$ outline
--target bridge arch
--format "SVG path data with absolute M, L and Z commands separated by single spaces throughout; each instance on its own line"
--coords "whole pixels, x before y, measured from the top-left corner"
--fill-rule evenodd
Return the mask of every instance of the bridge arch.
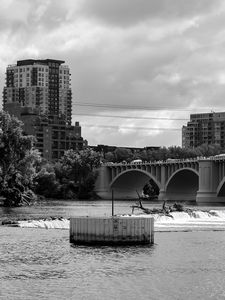
M 176 171 L 171 175 L 166 184 L 165 191 L 166 189 L 166 195 L 168 200 L 174 200 L 176 201 L 181 200 L 192 201 L 196 201 L 196 198 L 197 192 L 199 188 L 199 172 L 194 169 L 190 168 L 186 168 L 180 169 Z
M 217 188 L 217 196 L 220 197 L 224 197 L 225 195 L 225 176 L 220 183 Z
M 136 191 L 141 192 L 144 186 L 149 180 L 150 179 L 152 179 L 159 189 L 160 191 L 161 186 L 160 182 L 152 175 L 148 172 L 144 170 L 138 169 L 129 169 L 120 173 L 114 178 L 113 179 L 110 184 L 110 188 L 114 190 L 115 192 L 115 197 L 117 198 L 126 199 L 137 198 L 137 194 Z

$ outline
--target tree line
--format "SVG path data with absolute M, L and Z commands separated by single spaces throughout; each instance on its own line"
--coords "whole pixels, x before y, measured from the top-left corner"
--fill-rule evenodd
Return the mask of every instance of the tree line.
M 71 199 L 86 199 L 94 197 L 94 186 L 97 175 L 97 170 L 100 165 L 101 157 L 99 153 L 89 149 L 79 151 L 69 150 L 65 152 L 63 157 L 56 162 L 49 162 L 42 158 L 38 150 L 34 148 L 35 142 L 35 137 L 23 134 L 23 123 L 16 118 L 3 111 L 0 114 L 0 195 L 4 206 L 18 206 L 32 203 L 43 197 L 48 198 Z
M 141 150 L 137 152 L 133 152 L 129 149 L 123 148 L 117 148 L 112 152 L 108 152 L 103 155 L 101 152 L 95 151 L 90 148 L 78 151 L 70 150 L 65 151 L 64 155 L 57 161 L 53 162 L 45 161 L 35 147 L 35 138 L 24 134 L 23 129 L 23 123 L 13 116 L 11 116 L 6 112 L 2 111 L 0 114 L 0 194 L 4 206 L 18 206 L 32 203 L 43 197 L 47 198 L 70 199 L 86 199 L 95 198 L 94 187 L 100 164 L 106 162 L 129 162 L 135 159 L 141 159 L 144 161 L 150 161 L 165 160 L 169 158 L 190 158 L 200 156 L 211 156 L 222 153 L 222 149 L 217 145 L 203 145 L 194 149 L 184 149 L 180 147 L 174 146 L 168 148 L 164 147 L 154 150 Z
M 156 161 L 165 161 L 168 159 L 184 159 L 201 157 L 205 157 L 214 156 L 218 154 L 225 153 L 225 150 L 220 147 L 220 145 L 216 144 L 206 145 L 208 144 L 203 144 L 195 148 L 183 148 L 179 146 L 161 147 L 158 149 L 146 149 L 134 151 L 128 148 L 117 148 L 112 152 L 108 152 L 104 153 L 104 157 L 103 161 L 108 162 L 126 162 L 128 163 L 136 159 L 140 159 L 143 161 L 151 162 Z

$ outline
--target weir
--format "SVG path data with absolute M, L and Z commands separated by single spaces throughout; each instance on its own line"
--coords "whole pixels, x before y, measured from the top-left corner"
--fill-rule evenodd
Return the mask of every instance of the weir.
M 208 211 L 194 210 L 187 212 L 170 212 L 171 217 L 159 214 L 145 215 L 147 214 L 126 216 L 126 219 L 135 218 L 142 218 L 146 219 L 150 218 L 154 218 L 154 232 L 163 231 L 181 231 L 216 230 L 225 230 L 225 211 L 223 206 L 222 210 L 212 209 Z M 15 221 L 13 225 L 11 223 L 5 225 L 7 226 L 31 228 L 54 229 L 70 230 L 70 220 L 61 218 L 54 220 L 39 220 L 19 221 Z

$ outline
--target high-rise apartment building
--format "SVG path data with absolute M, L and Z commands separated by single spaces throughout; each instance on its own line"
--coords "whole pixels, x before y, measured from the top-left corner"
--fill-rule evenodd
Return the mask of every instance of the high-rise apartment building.
M 6 70 L 6 83 L 3 92 L 3 109 L 22 120 L 24 124 L 24 133 L 36 136 L 36 145 L 43 157 L 49 160 L 59 159 L 64 153 L 64 151 L 69 149 L 80 150 L 88 144 L 81 136 L 81 129 L 79 122 L 75 122 L 75 126 L 71 126 L 72 112 L 72 96 L 70 84 L 70 71 L 68 66 L 64 65 L 64 61 L 51 59 L 38 60 L 30 59 L 17 61 L 17 65 L 9 65 Z
M 71 125 L 72 109 L 72 97 L 70 85 L 70 71 L 68 66 L 64 65 L 64 61 L 49 59 L 40 60 L 29 59 L 17 61 L 17 65 L 8 65 L 6 72 L 6 85 L 3 92 L 3 108 L 6 103 L 20 103 L 21 106 L 26 106 L 39 109 L 41 114 L 44 114 L 48 116 L 56 116 L 63 117 L 66 121 L 68 125 Z
M 203 144 L 207 144 L 208 145 L 213 144 L 217 144 L 224 148 L 225 148 L 225 112 L 220 112 L 216 113 L 212 112 L 208 113 L 192 114 L 190 116 L 190 120 L 187 125 L 182 127 L 182 146 L 186 148 L 194 148 Z

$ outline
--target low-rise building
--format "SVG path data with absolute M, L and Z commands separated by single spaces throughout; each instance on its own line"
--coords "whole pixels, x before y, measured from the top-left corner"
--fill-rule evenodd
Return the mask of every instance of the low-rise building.
M 25 134 L 29 135 L 33 135 L 36 139 L 35 147 L 40 151 L 43 158 L 50 160 L 56 160 L 63 156 L 64 152 L 69 149 L 77 150 L 81 150 L 87 146 L 87 141 L 82 139 L 81 132 L 81 127 L 77 121 L 74 126 L 66 124 L 65 119 L 57 116 L 49 116 L 41 115 L 38 109 L 33 108 L 29 107 L 21 107 L 19 103 L 10 103 L 5 105 L 5 110 L 9 112 L 10 114 L 15 116 L 23 122 L 23 126 Z

